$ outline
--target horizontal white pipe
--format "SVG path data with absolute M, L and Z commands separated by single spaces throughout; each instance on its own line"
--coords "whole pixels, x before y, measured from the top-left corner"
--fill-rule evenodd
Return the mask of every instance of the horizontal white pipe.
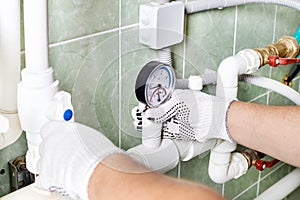
M 20 80 L 20 16 L 20 0 L 2 0 L 0 3 L 0 111 L 8 112 L 12 112 L 16 113 L 17 107 L 17 85 Z
M 163 173 L 168 171 L 176 167 L 179 161 L 179 154 L 176 145 L 169 139 L 164 139 L 161 144 L 158 148 L 154 148 L 148 147 L 142 144 L 132 148 L 127 151 L 132 158 L 138 162 L 151 169 L 151 170 Z
M 300 10 L 300 2 L 297 0 L 198 0 L 196 1 L 192 1 L 185 4 L 186 13 L 190 14 L 192 13 L 213 9 L 229 7 L 239 5 L 241 5 L 253 3 L 261 3 L 274 4 L 281 5 L 293 8 L 299 10 Z
M 179 140 L 173 140 L 178 150 L 180 158 L 183 161 L 187 161 L 199 155 L 201 155 L 207 152 L 215 145 L 217 140 L 216 139 L 212 139 L 206 142 L 191 141 Z
M 244 74 L 246 75 L 240 75 L 238 80 L 248 83 L 274 91 L 278 93 L 292 101 L 297 105 L 300 105 L 300 94 L 296 91 L 290 87 L 287 86 L 283 84 L 282 83 L 269 78 L 255 76 L 253 75 L 248 75 Z
M 47 13 L 48 0 L 24 0 L 24 25 L 25 45 L 26 67 L 29 71 L 39 73 L 49 68 L 48 45 L 48 24 L 47 19 L 48 11 Z
M 300 169 L 298 168 L 296 169 L 295 169 L 290 173 L 277 182 L 261 194 L 256 198 L 254 199 L 257 200 L 267 200 L 265 199 L 279 200 L 283 199 L 300 186 Z

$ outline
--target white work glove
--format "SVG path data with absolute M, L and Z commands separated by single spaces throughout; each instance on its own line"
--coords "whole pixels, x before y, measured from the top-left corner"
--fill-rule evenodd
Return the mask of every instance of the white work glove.
M 117 148 L 114 144 L 98 131 L 81 124 L 73 122 L 66 122 L 52 121 L 43 126 L 41 131 L 42 141 L 40 145 L 40 159 L 38 163 L 38 167 L 39 175 L 37 181 L 37 186 L 40 188 L 58 192 L 73 199 L 88 199 L 87 189 L 89 180 L 95 168 L 102 159 L 111 154 L 116 153 L 125 153 L 121 149 Z
M 189 90 L 180 90 L 176 89 L 169 100 L 157 108 L 151 108 L 145 112 L 145 117 L 157 123 L 163 123 L 163 128 L 162 133 L 164 138 L 187 140 L 192 140 L 201 142 L 205 142 L 210 139 L 214 138 L 218 139 L 222 139 L 233 142 L 232 138 L 230 136 L 227 129 L 227 111 L 232 101 L 227 101 L 221 98 L 203 93 L 204 92 Z

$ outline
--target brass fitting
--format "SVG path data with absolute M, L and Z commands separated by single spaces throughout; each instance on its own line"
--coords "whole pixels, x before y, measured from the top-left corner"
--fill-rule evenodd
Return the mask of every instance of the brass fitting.
M 288 86 L 292 87 L 293 85 L 292 81 L 289 80 L 289 76 L 291 75 L 287 74 L 282 80 L 282 83 Z
M 248 164 L 248 168 L 249 168 L 253 165 L 255 165 L 256 160 L 258 160 L 265 156 L 264 154 L 254 150 L 248 149 L 247 149 L 243 152 L 242 153 L 242 154 L 245 158 L 246 159 Z
M 272 44 L 262 48 L 258 48 L 254 49 L 258 54 L 260 58 L 260 67 L 265 66 L 263 65 L 269 64 L 268 56 L 271 55 L 275 55 L 284 58 L 294 58 L 298 55 L 299 49 L 299 45 L 297 41 L 294 37 L 288 36 L 283 36 L 274 44 Z

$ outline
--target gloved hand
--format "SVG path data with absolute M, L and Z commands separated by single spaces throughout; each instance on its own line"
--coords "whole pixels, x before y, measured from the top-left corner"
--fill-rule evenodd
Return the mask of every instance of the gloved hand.
M 157 108 L 151 108 L 145 112 L 145 117 L 157 123 L 163 123 L 163 138 L 179 139 L 188 140 L 193 140 L 201 142 L 205 142 L 208 140 L 213 138 L 222 139 L 232 142 L 234 142 L 228 132 L 226 123 L 227 111 L 232 101 L 230 101 L 198 91 L 188 90 L 175 90 L 170 100 Z
M 114 153 L 123 153 L 123 151 L 115 146 L 112 142 L 99 132 L 93 129 L 81 124 L 73 122 L 68 122 L 52 121 L 43 126 L 41 131 L 42 141 L 40 145 L 40 159 L 38 163 L 38 167 L 39 175 L 37 181 L 37 186 L 44 189 L 48 189 L 52 191 L 56 191 L 73 199 L 88 199 L 88 195 L 87 191 L 89 179 L 98 163 L 107 156 Z

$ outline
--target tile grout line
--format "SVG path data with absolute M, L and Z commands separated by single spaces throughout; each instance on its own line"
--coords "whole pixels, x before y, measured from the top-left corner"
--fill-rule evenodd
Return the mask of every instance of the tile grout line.
M 249 186 L 244 190 L 236 196 L 231 199 L 234 200 L 235 200 L 241 196 L 255 186 L 258 182 L 257 181 L 255 182 L 251 185 Z
M 269 90 L 268 91 L 264 93 L 259 95 L 248 101 L 248 102 L 252 102 L 257 100 L 267 95 L 273 91 Z
M 119 26 L 120 27 L 107 30 L 94 33 L 83 36 L 78 37 L 70 39 L 63 41 L 58 42 L 50 44 L 49 43 L 49 48 L 50 48 L 62 45 L 68 44 L 74 42 L 80 41 L 82 40 L 91 38 L 99 36 L 106 34 L 115 32 L 119 32 L 121 30 L 125 30 L 131 28 L 136 27 L 140 24 L 138 23 L 134 23 L 134 24 L 123 26 L 123 27 L 119 25 Z
M 259 171 L 257 184 L 256 197 L 259 195 L 260 188 L 261 176 L 261 171 Z
M 237 30 L 238 13 L 238 6 L 236 6 L 235 11 L 235 19 L 234 30 L 234 34 L 233 38 L 234 36 L 233 41 L 233 50 L 232 55 L 235 55 L 236 51 L 236 44 Z
M 276 4 L 275 8 L 274 19 L 273 28 L 272 45 L 275 41 L 276 30 L 277 26 L 276 28 L 277 19 L 278 7 Z M 266 104 L 269 105 L 270 98 L 270 94 L 271 93 L 267 94 L 267 100 Z M 269 78 L 273 77 L 272 76 L 272 70 L 274 69 L 270 68 L 269 71 Z
M 122 79 L 122 32 L 121 28 L 122 22 L 122 9 L 121 11 L 122 4 L 122 0 L 119 0 L 119 19 L 118 38 L 118 44 L 119 42 L 118 51 L 118 62 L 119 60 L 118 67 L 118 88 L 119 88 L 118 95 L 119 95 L 118 102 L 118 112 L 119 120 L 118 118 L 119 127 L 118 131 L 119 141 L 119 148 L 123 147 L 122 146 L 122 107 L 122 81 L 121 83 Z

